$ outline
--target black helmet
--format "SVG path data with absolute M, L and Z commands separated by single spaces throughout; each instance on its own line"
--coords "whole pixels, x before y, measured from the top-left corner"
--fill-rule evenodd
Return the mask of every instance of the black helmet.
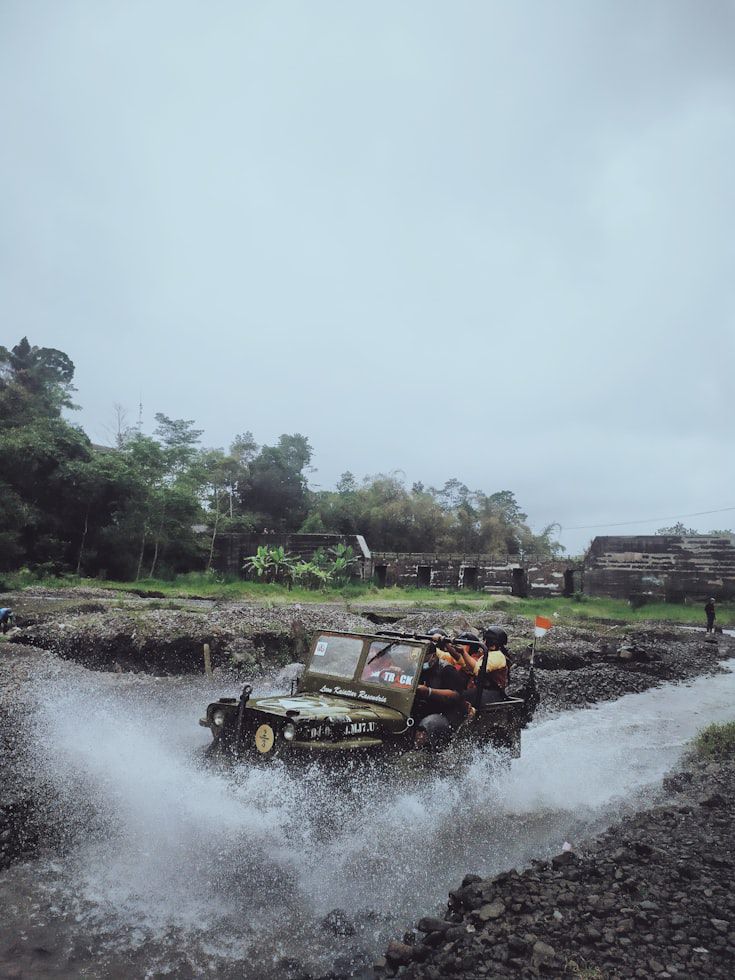
M 480 638 L 477 634 L 471 631 L 464 631 L 457 636 L 455 640 L 460 641 L 467 640 L 475 642 L 479 642 Z
M 447 746 L 451 738 L 452 733 L 452 729 L 447 718 L 443 714 L 437 713 L 426 716 L 417 726 L 417 731 L 422 731 L 426 733 L 429 751 L 440 752 Z
M 428 635 L 431 636 L 438 634 L 444 637 L 448 637 L 448 633 L 440 627 L 436 626 L 432 627 L 428 630 Z
M 506 631 L 501 626 L 491 626 L 483 629 L 483 640 L 489 645 L 493 645 L 498 647 L 501 649 L 507 645 L 508 639 Z

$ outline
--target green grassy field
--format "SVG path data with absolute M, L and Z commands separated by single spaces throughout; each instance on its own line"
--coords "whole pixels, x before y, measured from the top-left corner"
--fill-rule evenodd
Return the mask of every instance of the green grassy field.
M 697 626 L 704 626 L 704 614 L 700 603 L 690 604 L 651 603 L 635 609 L 625 600 L 579 596 L 522 599 L 506 595 L 494 596 L 476 592 L 399 588 L 378 588 L 371 584 L 355 584 L 343 588 L 314 591 L 275 584 L 265 584 L 200 573 L 181 575 L 172 580 L 147 579 L 136 582 L 117 582 L 93 579 L 80 579 L 72 576 L 40 580 L 25 573 L 15 573 L 2 576 L 2 586 L 7 592 L 31 586 L 53 589 L 79 586 L 116 591 L 133 591 L 145 594 L 154 593 L 166 599 L 192 598 L 227 599 L 272 604 L 295 602 L 304 603 L 333 603 L 359 607 L 372 606 L 399 611 L 403 609 L 430 609 L 487 613 L 500 612 L 529 616 L 540 615 L 552 616 L 562 622 L 601 620 L 629 622 L 666 622 Z M 717 624 L 731 629 L 735 623 L 735 603 L 718 604 Z

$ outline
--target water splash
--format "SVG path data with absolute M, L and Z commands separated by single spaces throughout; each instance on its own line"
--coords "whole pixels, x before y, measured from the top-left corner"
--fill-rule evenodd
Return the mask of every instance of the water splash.
M 675 762 L 687 739 L 706 723 L 732 717 L 735 674 L 729 673 L 680 686 L 672 685 L 546 721 L 524 733 L 523 756 L 507 769 L 493 752 L 475 752 L 458 773 L 388 782 L 382 770 L 362 769 L 345 781 L 312 768 L 297 774 L 280 765 L 223 772 L 206 768 L 197 761 L 210 736 L 195 723 L 213 692 L 204 679 L 105 675 L 51 660 L 37 691 L 33 741 L 37 770 L 56 787 L 59 820 L 66 824 L 66 854 L 45 866 L 38 886 L 72 929 L 91 937 L 108 956 L 135 949 L 159 970 L 183 954 L 193 975 L 217 968 L 221 976 L 283 974 L 283 956 L 326 969 L 339 953 L 366 959 L 420 914 L 438 909 L 466 871 L 488 874 L 561 849 L 562 843 L 598 831 L 626 809 L 649 801 L 661 776 Z M 278 684 L 264 684 L 258 693 L 269 693 Z

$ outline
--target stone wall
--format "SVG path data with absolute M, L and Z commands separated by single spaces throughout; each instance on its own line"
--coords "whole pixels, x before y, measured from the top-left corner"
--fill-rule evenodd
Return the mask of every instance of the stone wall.
M 594 539 L 585 558 L 584 591 L 591 595 L 636 599 L 655 599 L 667 601 L 702 600 L 711 595 L 719 600 L 735 598 L 735 537 L 657 535 L 644 536 L 602 536 Z
M 464 589 L 495 594 L 510 594 L 519 596 L 568 595 L 581 590 L 582 579 L 581 568 L 567 561 L 538 560 L 508 556 L 418 553 L 372 552 L 372 577 L 375 584 L 382 586 L 422 587 L 444 589 Z

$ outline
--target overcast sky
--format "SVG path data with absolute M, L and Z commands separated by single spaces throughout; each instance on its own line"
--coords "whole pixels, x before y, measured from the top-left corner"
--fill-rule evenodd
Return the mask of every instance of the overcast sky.
M 645 533 L 680 515 L 723 510 L 683 521 L 702 530 L 735 526 L 732 386 L 735 357 L 735 5 L 729 1 L 385 2 L 248 2 L 0 0 L 0 342 L 10 347 L 22 338 L 66 351 L 76 365 L 78 420 L 95 442 L 110 442 L 116 402 L 136 421 L 140 398 L 147 432 L 156 412 L 196 420 L 206 445 L 227 447 L 236 434 L 250 428 L 260 444 L 298 430 L 314 447 L 313 487 L 330 488 L 345 469 L 359 476 L 401 470 L 407 481 L 441 485 L 452 476 L 484 492 L 513 489 L 534 530 L 559 521 L 562 543 L 576 553 L 597 533 Z

